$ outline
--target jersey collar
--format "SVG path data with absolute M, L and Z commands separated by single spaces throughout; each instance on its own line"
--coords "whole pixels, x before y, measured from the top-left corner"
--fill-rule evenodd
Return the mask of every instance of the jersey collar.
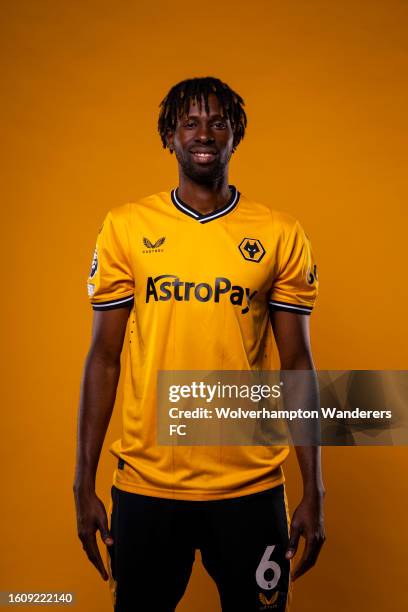
M 195 210 L 179 198 L 178 193 L 178 187 L 171 190 L 171 199 L 176 208 L 188 216 L 193 218 L 201 223 L 205 223 L 214 220 L 231 212 L 237 205 L 241 194 L 234 185 L 229 185 L 231 196 L 228 202 L 221 208 L 213 212 L 205 214 L 201 214 Z

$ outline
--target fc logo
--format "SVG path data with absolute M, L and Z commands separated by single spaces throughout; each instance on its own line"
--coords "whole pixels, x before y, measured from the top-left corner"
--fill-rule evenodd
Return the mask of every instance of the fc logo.
M 244 258 L 248 261 L 259 263 L 262 259 L 265 254 L 265 250 L 261 243 L 258 239 L 248 238 L 244 238 L 240 244 L 239 249 Z

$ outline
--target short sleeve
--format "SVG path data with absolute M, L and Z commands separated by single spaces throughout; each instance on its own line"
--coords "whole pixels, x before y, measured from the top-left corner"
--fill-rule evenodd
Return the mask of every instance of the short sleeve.
M 269 298 L 270 309 L 279 310 L 301 314 L 310 315 L 313 309 L 318 292 L 318 282 L 317 267 L 313 256 L 311 244 L 299 222 L 295 221 L 286 242 L 278 257 L 277 270 Z
M 133 304 L 134 296 L 134 280 L 129 249 L 129 240 L 125 215 L 121 214 L 114 214 L 111 210 L 106 216 L 97 238 L 91 269 L 87 282 L 88 296 L 93 310 L 108 310 L 121 307 L 128 307 Z

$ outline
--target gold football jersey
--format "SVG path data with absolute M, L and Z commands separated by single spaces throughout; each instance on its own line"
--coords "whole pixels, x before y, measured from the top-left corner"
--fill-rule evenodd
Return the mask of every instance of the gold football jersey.
M 196 500 L 227 498 L 258 492 L 284 482 L 281 466 L 289 451 L 288 446 L 158 446 L 156 438 L 156 391 L 158 370 L 258 370 L 279 368 L 279 360 L 269 319 L 269 308 L 307 315 L 311 313 L 317 293 L 318 279 L 310 243 L 298 221 L 288 215 L 247 197 L 230 184 L 231 199 L 225 206 L 209 214 L 200 214 L 180 199 L 177 188 L 147 196 L 136 202 L 115 207 L 108 212 L 98 235 L 88 285 L 88 295 L 94 311 L 125 307 L 130 311 L 124 350 L 123 434 L 109 449 L 118 460 L 113 482 L 121 490 L 159 497 Z

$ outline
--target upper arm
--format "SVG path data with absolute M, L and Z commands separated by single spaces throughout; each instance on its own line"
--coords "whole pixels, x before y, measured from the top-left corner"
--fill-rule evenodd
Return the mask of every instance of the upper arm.
M 91 270 L 88 277 L 88 296 L 94 312 L 92 332 L 91 355 L 113 364 L 119 363 L 127 323 L 134 301 L 134 278 L 128 231 L 128 209 L 126 205 L 109 211 L 105 218 L 96 240 L 96 245 Z
M 132 306 L 134 299 L 134 276 L 130 249 L 126 211 L 126 207 L 118 207 L 107 214 L 97 237 L 93 260 L 87 283 L 88 289 L 88 294 L 93 310 L 104 311 L 125 307 Z
M 310 317 L 318 292 L 318 283 L 317 270 L 310 242 L 299 222 L 295 222 L 291 227 L 285 242 L 278 251 L 277 260 L 277 268 L 269 298 L 270 318 L 280 358 L 282 369 L 308 369 L 313 366 L 310 343 L 310 332 L 309 325 Z
M 314 367 L 313 362 L 310 341 L 310 329 L 309 325 L 310 317 L 306 315 L 296 314 L 284 311 L 278 311 L 270 309 L 270 319 L 273 331 L 279 354 L 282 369 L 309 369 Z
M 108 310 L 94 311 L 92 330 L 91 354 L 107 363 L 115 364 L 119 364 L 128 319 L 130 311 L 129 306 Z

